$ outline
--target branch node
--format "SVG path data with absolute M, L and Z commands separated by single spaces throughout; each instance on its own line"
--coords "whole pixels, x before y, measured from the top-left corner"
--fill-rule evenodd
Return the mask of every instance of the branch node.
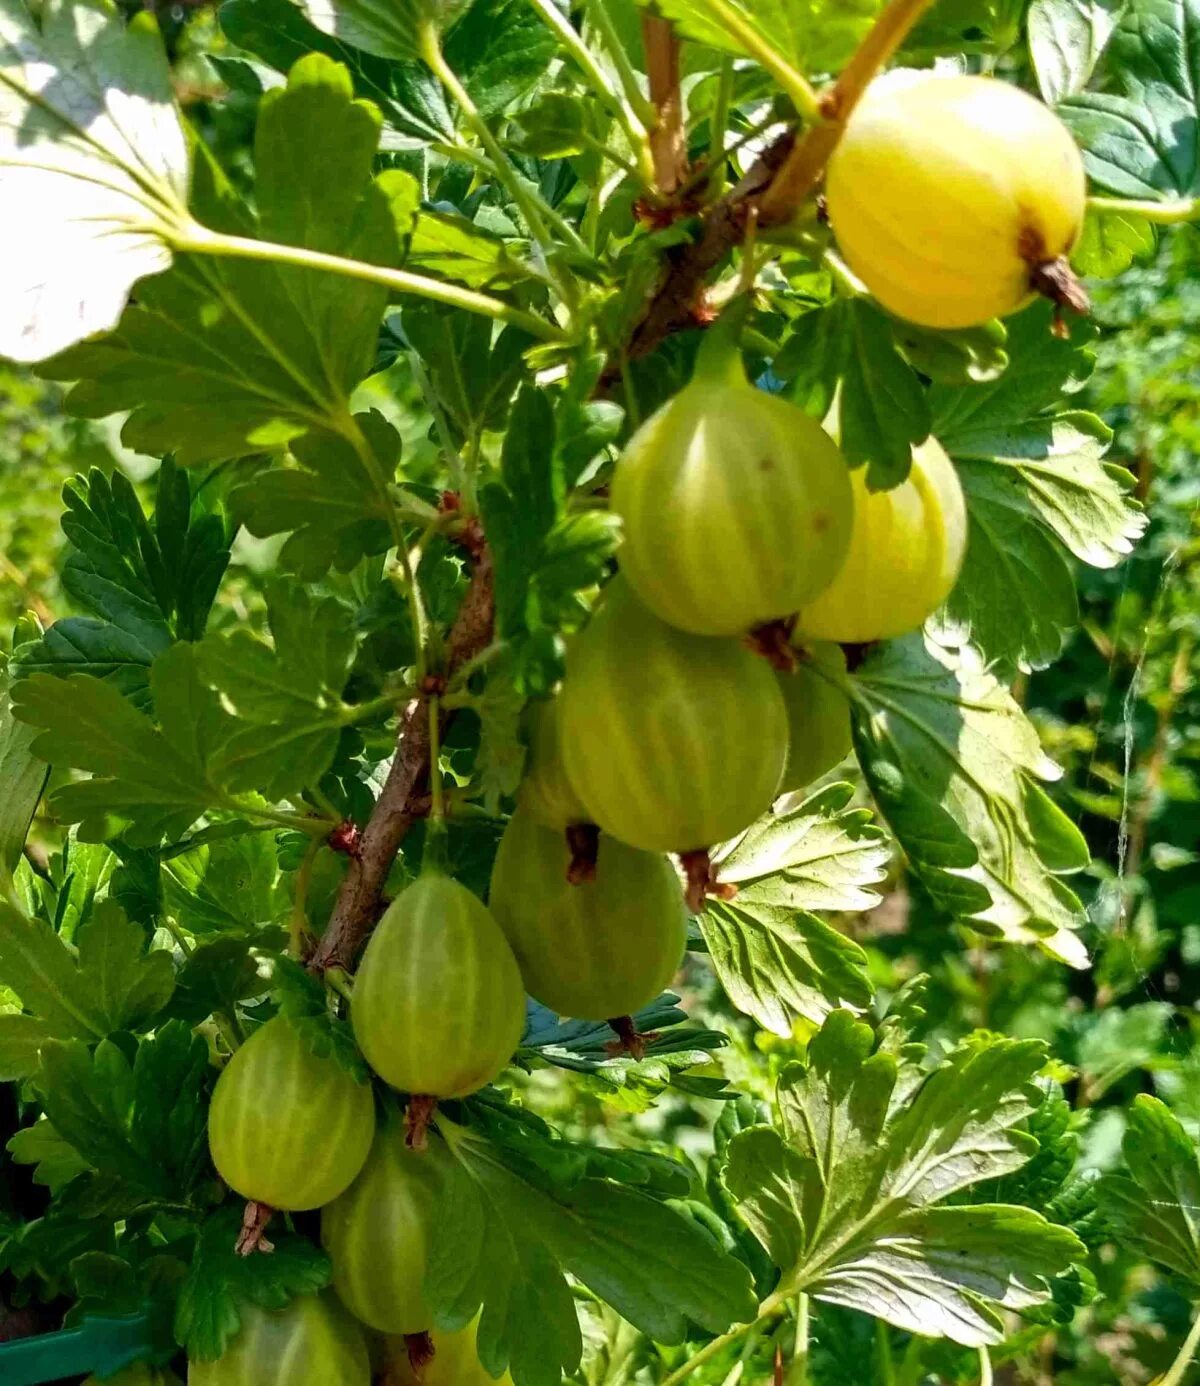
M 361 860 L 362 848 L 362 834 L 358 826 L 348 818 L 332 829 L 327 838 L 327 843 L 331 850 L 347 856 L 356 861 Z

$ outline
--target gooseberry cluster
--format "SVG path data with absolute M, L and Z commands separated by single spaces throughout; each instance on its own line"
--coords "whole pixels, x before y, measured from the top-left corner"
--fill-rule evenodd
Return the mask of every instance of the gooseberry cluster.
M 624 1021 L 671 983 L 686 945 L 686 914 L 711 887 L 707 850 L 741 833 L 784 792 L 801 791 L 851 750 L 847 650 L 917 629 L 948 598 L 963 561 L 968 521 L 955 467 L 932 435 L 914 449 L 907 479 L 874 493 L 817 420 L 749 382 L 728 321 L 708 334 L 690 383 L 637 430 L 614 469 L 610 504 L 624 526 L 618 573 L 604 588 L 588 625 L 571 641 L 558 694 L 530 707 L 527 769 L 494 863 L 488 906 L 448 876 L 429 870 L 391 902 L 363 955 L 354 986 L 350 1017 L 362 1055 L 385 1083 L 424 1102 L 468 1096 L 499 1076 L 521 1039 L 528 993 L 561 1016 Z M 320 1209 L 321 1238 L 333 1262 L 333 1288 L 275 1313 L 250 1309 L 242 1332 L 219 1362 L 193 1366 L 194 1386 L 369 1381 L 372 1357 L 400 1336 L 426 1333 L 434 1318 L 423 1289 L 444 1170 L 443 1142 L 413 1149 L 394 1119 L 377 1121 L 373 1092 L 330 1056 L 316 1054 L 288 1018 L 273 1018 L 234 1054 L 217 1083 L 208 1124 L 213 1160 L 224 1179 L 244 1198 L 290 1211 Z M 877 82 L 850 123 L 828 169 L 828 214 L 850 266 L 890 311 L 939 328 L 975 323 L 1020 307 L 1076 239 L 1084 200 L 1078 153 L 1059 123 L 1034 100 L 1001 83 L 966 77 Z M 420 1378 L 426 1384 L 484 1382 L 473 1327 L 431 1337 L 437 1353 Z

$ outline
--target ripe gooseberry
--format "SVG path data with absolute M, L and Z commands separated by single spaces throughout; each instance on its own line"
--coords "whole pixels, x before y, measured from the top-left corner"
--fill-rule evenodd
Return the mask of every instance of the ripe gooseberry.
M 239 1302 L 242 1327 L 220 1358 L 213 1362 L 189 1361 L 188 1386 L 370 1386 L 369 1356 L 361 1330 L 333 1294 L 298 1296 L 280 1311 L 264 1310 L 244 1300 Z
M 596 825 L 625 843 L 652 852 L 697 850 L 733 837 L 769 807 L 777 791 L 787 754 L 787 717 L 777 680 L 768 663 L 734 639 L 693 636 L 665 623 L 642 605 L 620 576 L 608 585 L 598 609 L 568 650 L 561 711 L 561 747 L 568 776 Z
M 397 1386 L 512 1386 L 511 1376 L 507 1372 L 498 1380 L 486 1372 L 478 1358 L 477 1341 L 478 1319 L 457 1332 L 434 1331 L 430 1335 L 435 1355 L 423 1368 L 419 1376 L 410 1367 L 404 1342 L 392 1344 L 391 1378 Z
M 1085 211 L 1086 179 L 1079 151 L 1066 127 L 1045 105 L 1007 82 L 985 77 L 898 72 L 874 82 L 853 112 L 826 171 L 826 202 L 835 237 L 852 269 L 887 310 L 914 322 L 942 329 L 966 327 L 1017 311 L 1038 292 L 1081 293 L 1065 261 L 1080 235 Z M 1085 296 L 1071 306 L 1087 307 Z
M 691 382 L 637 429 L 617 464 L 611 488 L 611 509 L 623 519 L 622 571 L 642 602 L 662 620 L 696 635 L 737 635 L 765 621 L 789 614 L 829 584 L 844 555 L 850 534 L 851 501 L 847 466 L 838 449 L 817 422 L 792 403 L 758 390 L 748 382 L 736 344 L 723 320 L 707 333 Z
M 321 1211 L 321 1240 L 333 1264 L 333 1287 L 356 1318 L 377 1331 L 395 1334 L 423 1332 L 433 1320 L 423 1289 L 431 1222 L 440 1185 L 440 1168 L 431 1152 L 410 1150 L 398 1125 L 381 1124 L 364 1168 L 350 1188 Z
M 561 1015 L 590 1020 L 603 1020 L 632 1013 L 656 998 L 674 977 L 686 944 L 686 919 L 679 877 L 666 856 L 634 849 L 605 834 L 600 834 L 594 879 L 575 885 L 567 881 L 569 854 L 562 835 L 542 826 L 523 810 L 518 810 L 504 831 L 493 869 L 488 904 L 514 950 L 530 995 Z
M 804 788 L 829 770 L 849 753 L 852 741 L 848 700 L 836 682 L 846 674 L 846 657 L 840 646 L 829 642 L 813 642 L 812 646 L 801 651 L 796 669 L 778 676 L 787 711 L 789 727 L 789 752 L 780 792 L 789 792 Z
M 550 701 L 531 704 L 528 711 L 529 725 L 528 754 L 525 771 L 518 793 L 518 803 L 545 826 L 560 831 L 572 825 L 587 822 L 588 812 L 567 777 L 560 749 L 560 703 L 556 698 Z
M 441 1098 L 465 1097 L 493 1080 L 509 1062 L 523 1031 L 526 1011 L 524 987 L 511 948 L 490 912 L 465 886 L 439 873 L 428 873 L 402 891 L 389 906 L 368 945 L 356 975 L 351 1013 L 354 1034 L 368 1062 L 389 1084 L 406 1092 Z
M 909 478 L 889 491 L 869 492 L 864 467 L 853 474 L 855 517 L 849 554 L 830 587 L 797 614 L 796 629 L 802 637 L 846 643 L 866 643 L 892 637 L 917 629 L 948 598 L 960 571 L 967 541 L 967 519 L 965 503 L 955 467 L 932 435 L 914 449 Z
M 374 1098 L 369 1083 L 359 1081 L 333 1058 L 316 1055 L 303 1035 L 286 1017 L 278 1016 L 261 1027 L 236 1051 L 216 1082 L 208 1118 L 208 1136 L 213 1161 L 222 1178 L 241 1196 L 282 1210 L 297 1211 L 319 1208 L 345 1190 L 361 1170 L 372 1141 L 375 1122 Z

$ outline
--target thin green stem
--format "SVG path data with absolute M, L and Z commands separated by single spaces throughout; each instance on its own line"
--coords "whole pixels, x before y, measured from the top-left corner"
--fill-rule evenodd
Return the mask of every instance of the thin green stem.
M 460 109 L 491 162 L 493 175 L 498 179 L 520 211 L 534 241 L 540 249 L 546 270 L 562 300 L 572 307 L 577 298 L 574 281 L 554 268 L 555 246 L 541 209 L 522 183 L 520 176 L 477 108 L 470 95 L 444 57 L 435 28 L 426 23 L 419 32 L 418 43 L 422 57 Z
M 322 975 L 327 986 L 352 1005 L 353 1001 L 353 983 L 347 973 L 340 967 L 332 967 L 325 970 Z
M 625 400 L 625 407 L 631 429 L 635 432 L 641 423 L 641 414 L 637 399 L 636 389 L 628 357 L 623 354 L 620 363 L 620 372 Z
M 1181 1386 L 1200 1342 L 1200 1311 L 1196 1316 L 1179 1352 L 1168 1371 L 1159 1380 L 1156 1386 Z
M 710 121 L 710 135 L 708 159 L 708 190 L 711 197 L 718 197 L 723 190 L 727 154 L 725 146 L 728 122 L 732 99 L 734 71 L 731 58 L 726 57 L 722 61 L 713 111 Z
M 894 1386 L 895 1380 L 891 1341 L 888 1325 L 882 1319 L 875 1319 L 875 1353 L 877 1369 L 876 1377 L 881 1386 Z
M 418 686 L 423 684 L 428 672 L 426 645 L 427 626 L 424 608 L 416 578 L 416 574 L 406 543 L 401 543 L 396 550 L 405 598 L 408 604 L 413 628 L 415 651 L 415 664 Z
M 788 1296 L 776 1290 L 760 1304 L 758 1313 L 753 1320 L 736 1326 L 708 1343 L 662 1381 L 661 1386 L 678 1386 L 709 1360 L 759 1326 L 765 1321 L 775 1317 L 784 1310 Z
M 810 1305 L 809 1296 L 802 1291 L 797 1297 L 795 1343 L 793 1357 L 793 1364 L 789 1378 L 790 1386 L 808 1386 L 809 1374 L 810 1328 Z
M 817 122 L 823 118 L 817 93 L 802 75 L 784 59 L 777 49 L 757 28 L 741 9 L 727 0 L 706 0 L 706 7 L 722 24 L 728 33 L 767 71 L 790 98 L 800 114 L 809 122 Z
M 550 0 L 529 0 L 533 7 L 548 26 L 556 33 L 599 99 L 623 128 L 635 155 L 635 164 L 629 166 L 630 172 L 648 187 L 652 187 L 654 176 L 647 128 L 627 98 L 613 90 L 610 79 L 565 14 Z
M 1123 213 L 1136 216 L 1156 224 L 1169 225 L 1200 219 L 1200 198 L 1169 200 L 1130 200 L 1098 196 L 1087 198 L 1087 204 L 1090 209 L 1100 212 Z
M 440 763 L 440 719 L 441 709 L 440 698 L 436 695 L 431 695 L 428 700 L 429 731 L 430 741 L 430 787 L 431 797 L 430 826 L 439 831 L 444 830 L 445 814 L 445 798 Z
M 993 1373 L 990 1355 L 986 1346 L 981 1346 L 978 1350 L 980 1367 L 980 1386 L 993 1386 Z
M 337 822 L 321 816 L 295 814 L 261 807 L 235 795 L 228 795 L 223 798 L 223 807 L 262 822 L 325 838 Z
M 614 66 L 626 101 L 635 113 L 645 130 L 650 131 L 656 127 L 658 119 L 657 111 L 642 89 L 641 82 L 607 10 L 607 0 L 588 0 L 587 15 L 599 34 Z
M 560 328 L 539 316 L 481 293 L 403 270 L 389 268 L 295 246 L 220 233 L 192 222 L 174 237 L 172 243 L 176 250 L 202 255 L 232 257 L 325 271 L 387 287 L 399 293 L 416 295 L 520 327 L 545 341 L 560 342 L 566 339 Z

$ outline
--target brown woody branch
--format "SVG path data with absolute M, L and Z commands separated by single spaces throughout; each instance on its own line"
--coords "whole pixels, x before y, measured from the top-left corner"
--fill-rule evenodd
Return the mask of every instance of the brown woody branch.
M 657 122 L 650 134 L 650 145 L 657 186 L 661 193 L 668 196 L 676 191 L 685 178 L 687 166 L 687 150 L 680 83 L 680 42 L 669 20 L 643 13 L 642 28 L 650 98 L 657 114 Z
M 383 889 L 401 843 L 415 821 L 427 812 L 430 763 L 429 709 L 426 697 L 419 697 L 407 706 L 400 728 L 396 753 L 381 794 L 362 833 L 358 856 L 351 859 L 322 940 L 308 966 L 317 972 L 332 968 L 349 969 L 381 914 Z M 493 565 L 490 550 L 484 547 L 478 552 L 470 585 L 446 643 L 444 671 L 447 678 L 491 643 L 494 623 Z
M 649 354 L 670 333 L 695 324 L 702 315 L 701 295 L 706 278 L 743 239 L 753 214 L 759 227 L 777 226 L 791 219 L 816 188 L 854 107 L 880 67 L 892 57 L 932 0 L 891 0 L 831 88 L 821 97 L 822 122 L 809 127 L 799 139 L 789 133 L 770 147 L 738 185 L 706 213 L 698 240 L 669 252 L 662 278 L 630 340 L 626 354 L 630 359 Z

